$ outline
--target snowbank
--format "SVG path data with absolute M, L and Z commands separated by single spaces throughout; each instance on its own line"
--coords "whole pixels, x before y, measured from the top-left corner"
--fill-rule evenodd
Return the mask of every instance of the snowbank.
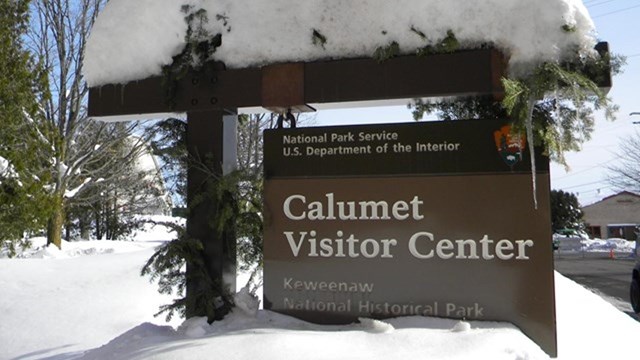
M 221 321 L 208 326 L 205 318 L 194 318 L 186 321 L 175 330 L 167 327 L 145 323 L 132 329 L 99 348 L 87 352 L 81 359 L 173 359 L 177 358 L 206 359 L 213 354 L 225 359 L 281 359 L 286 358 L 323 359 L 338 358 L 361 359 L 527 359 L 548 359 L 547 355 L 535 344 L 511 324 L 473 321 L 469 322 L 427 317 L 405 317 L 382 321 L 360 318 L 360 323 L 344 326 L 324 326 L 312 324 L 267 311 L 257 311 L 255 301 L 248 312 L 244 306 Z M 634 359 L 638 356 L 629 345 L 635 343 L 640 324 L 616 309 L 604 300 L 563 276 L 556 273 L 558 318 L 559 359 Z M 251 303 L 246 293 L 241 293 L 239 303 Z
M 213 354 L 224 359 L 425 359 L 548 359 L 542 350 L 512 325 L 496 323 L 462 323 L 458 321 L 432 318 L 410 317 L 394 319 L 387 322 L 363 319 L 361 323 L 347 326 L 320 326 L 307 323 L 271 312 L 261 311 L 254 319 L 242 314 L 234 313 L 221 322 L 208 327 L 205 319 L 193 319 L 176 331 L 171 332 L 165 327 L 143 324 L 133 329 L 100 348 L 87 352 L 82 359 L 105 359 L 109 357 L 119 359 L 175 359 L 179 358 L 200 359 L 209 359 Z
M 627 252 L 632 253 L 635 249 L 635 241 L 630 241 L 625 239 L 617 238 L 611 238 L 606 240 L 598 239 L 589 239 L 583 240 L 583 245 L 587 251 L 594 252 L 607 252 L 611 250 L 622 252 Z
M 473 48 L 490 43 L 511 57 L 511 71 L 519 72 L 540 61 L 558 61 L 576 48 L 585 53 L 591 52 L 595 44 L 594 26 L 581 0 L 541 0 L 535 1 L 493 0 L 475 1 L 453 0 L 361 0 L 357 1 L 319 0 L 296 1 L 292 0 L 110 0 L 99 16 L 91 32 L 87 45 L 84 63 L 84 73 L 90 87 L 110 83 L 123 83 L 160 74 L 162 66 L 171 64 L 173 56 L 181 52 L 185 45 L 186 24 L 182 4 L 207 10 L 208 22 L 205 27 L 209 34 L 222 34 L 222 43 L 213 57 L 231 68 L 238 68 L 276 63 L 340 58 L 371 57 L 377 48 L 397 41 L 403 53 L 412 53 L 417 49 L 442 40 L 450 29 L 464 48 Z M 326 39 L 324 43 L 317 37 L 314 45 L 314 31 Z
M 138 234 L 137 241 L 84 241 L 65 243 L 62 250 L 43 248 L 44 238 L 33 239 L 39 251 L 23 254 L 24 259 L 0 259 L 0 359 L 92 359 L 96 360 L 167 359 L 259 359 L 406 359 L 548 359 L 547 355 L 518 329 L 511 324 L 421 317 L 407 317 L 381 321 L 362 318 L 359 323 L 344 326 L 320 326 L 259 309 L 258 300 L 245 290 L 236 296 L 237 309 L 222 321 L 209 325 L 204 318 L 193 318 L 183 322 L 177 318 L 168 324 L 153 315 L 160 305 L 168 303 L 173 299 L 158 294 L 156 285 L 139 276 L 140 268 L 151 255 L 158 240 L 173 237 L 167 228 L 149 227 Z M 618 310 L 608 302 L 574 282 L 555 273 L 559 360 L 586 359 L 637 359 L 636 338 L 640 332 L 640 323 Z
M 558 241 L 560 251 L 576 251 L 599 252 L 609 252 L 611 249 L 617 252 L 632 253 L 635 249 L 635 241 L 631 241 L 619 238 L 601 239 L 592 239 L 576 237 L 554 236 L 554 239 Z

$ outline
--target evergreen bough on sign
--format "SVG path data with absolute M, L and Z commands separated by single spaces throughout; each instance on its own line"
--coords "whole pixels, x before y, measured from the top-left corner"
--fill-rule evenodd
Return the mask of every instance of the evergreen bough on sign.
M 502 78 L 505 94 L 503 102 L 497 102 L 491 97 L 475 97 L 453 98 L 431 102 L 416 98 L 409 106 L 413 111 L 414 120 L 421 120 L 426 113 L 436 113 L 442 120 L 473 119 L 492 119 L 509 117 L 514 123 L 514 131 L 526 132 L 530 146 L 539 145 L 544 146 L 546 154 L 554 161 L 567 166 L 564 154 L 568 151 L 579 151 L 582 143 L 589 140 L 594 129 L 595 111 L 603 111 L 606 120 L 614 120 L 618 108 L 597 84 L 603 74 L 618 74 L 624 64 L 625 58 L 618 56 L 603 55 L 590 58 L 585 58 L 576 53 L 573 59 L 560 64 L 546 62 L 538 65 L 525 76 L 514 78 Z
M 477 118 L 485 119 L 510 117 L 514 125 L 513 131 L 526 134 L 531 154 L 535 145 L 542 145 L 550 159 L 568 167 L 564 154 L 568 151 L 579 151 L 581 144 L 590 139 L 595 123 L 595 111 L 603 110 L 606 120 L 614 120 L 618 108 L 596 83 L 600 74 L 618 74 L 624 62 L 624 58 L 607 55 L 585 59 L 576 54 L 574 60 L 559 64 L 546 62 L 537 66 L 526 76 L 518 78 L 503 78 L 502 83 L 506 92 L 502 103 L 497 103 L 491 98 L 462 98 L 430 103 L 417 98 L 409 107 L 413 107 L 414 119 L 420 120 L 426 112 L 437 112 L 448 120 Z M 535 158 L 531 156 L 533 201 L 537 208 L 536 187 L 536 169 Z
M 175 239 L 161 245 L 143 267 L 141 272 L 142 276 L 149 276 L 151 281 L 157 281 L 159 292 L 166 295 L 177 296 L 172 303 L 161 306 L 156 316 L 164 313 L 168 322 L 175 314 L 186 317 L 188 308 L 199 316 L 206 316 L 209 322 L 222 319 L 234 305 L 233 296 L 223 284 L 218 284 L 209 273 L 205 261 L 204 247 L 201 240 L 188 235 L 184 226 L 168 222 L 159 222 L 155 224 L 166 226 L 177 234 Z M 217 218 L 211 220 L 209 226 L 216 236 L 230 239 L 224 233 L 230 231 L 242 240 L 238 248 L 239 258 L 243 265 L 262 264 L 262 254 L 260 250 L 262 243 L 261 199 L 253 197 L 256 192 L 261 192 L 260 181 L 256 189 L 254 179 L 249 179 L 245 171 L 237 171 L 213 181 L 209 181 L 207 189 L 196 197 L 190 206 L 194 207 L 204 202 L 212 202 L 218 205 Z M 186 293 L 188 281 L 199 285 L 194 292 Z
M 237 239 L 237 254 L 240 270 L 262 269 L 262 180 L 257 176 L 262 172 L 243 168 L 222 177 L 215 175 L 207 158 L 201 159 L 188 159 L 186 143 L 186 123 L 176 119 L 170 119 L 157 124 L 163 135 L 153 146 L 157 155 L 161 156 L 164 164 L 169 164 L 168 170 L 178 196 L 186 197 L 186 174 L 189 162 L 200 169 L 207 169 L 211 181 L 207 182 L 208 188 L 194 199 L 190 205 L 192 209 L 205 201 L 218 204 L 217 217 L 208 224 L 218 237 L 227 232 L 234 233 Z M 144 266 L 141 272 L 143 276 L 149 276 L 151 281 L 157 281 L 159 293 L 176 297 L 172 303 L 161 306 L 156 315 L 165 314 L 168 322 L 175 314 L 186 318 L 188 309 L 200 316 L 206 316 L 210 322 L 222 318 L 233 307 L 233 295 L 223 286 L 212 281 L 205 264 L 204 246 L 201 240 L 188 236 L 185 226 L 169 222 L 160 222 L 155 224 L 168 227 L 176 233 L 175 239 L 160 246 Z M 186 295 L 187 281 L 199 284 L 198 288 Z M 242 125 L 250 121 L 245 115 L 241 115 L 239 122 L 240 131 L 245 131 Z M 224 235 L 225 239 L 236 239 Z M 190 271 L 185 271 L 188 264 Z M 191 209 L 187 209 L 187 216 Z

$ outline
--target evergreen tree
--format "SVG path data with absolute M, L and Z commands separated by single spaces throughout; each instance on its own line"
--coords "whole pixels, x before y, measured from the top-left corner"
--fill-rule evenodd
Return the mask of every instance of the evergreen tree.
M 42 122 L 42 114 L 38 101 L 46 86 L 46 80 L 40 67 L 29 54 L 22 39 L 26 32 L 28 23 L 29 0 L 0 0 L 0 241 L 5 241 L 8 246 L 10 254 L 14 253 L 16 246 L 26 246 L 27 242 L 23 238 L 25 232 L 40 230 L 48 214 L 49 206 L 49 198 L 41 185 L 48 182 L 47 172 L 43 171 L 44 167 L 49 166 L 50 147 L 43 132 L 47 131 L 46 127 L 38 127 Z
M 552 228 L 553 232 L 556 232 L 563 229 L 569 229 L 580 230 L 584 229 L 583 213 L 581 209 L 577 198 L 575 194 L 562 191 L 563 190 L 552 190 L 550 196 Z
M 186 203 L 187 189 L 187 156 L 186 139 L 187 123 L 179 119 L 171 118 L 158 122 L 155 126 L 154 133 L 154 137 L 151 141 L 151 146 L 154 154 L 160 158 L 162 165 L 161 171 L 168 189 L 178 206 L 184 208 Z
M 486 97 L 475 97 L 451 98 L 432 102 L 421 99 L 416 99 L 408 106 L 412 111 L 414 120 L 422 120 L 425 114 L 435 113 L 440 120 L 448 121 L 462 119 L 483 119 L 487 120 L 496 119 L 503 119 L 508 116 L 504 108 L 501 103 L 496 101 L 490 96 Z

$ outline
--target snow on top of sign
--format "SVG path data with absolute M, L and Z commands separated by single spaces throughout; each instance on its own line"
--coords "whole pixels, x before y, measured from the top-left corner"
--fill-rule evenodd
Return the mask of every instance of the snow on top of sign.
M 491 44 L 510 55 L 510 71 L 520 72 L 542 61 L 558 61 L 576 48 L 585 53 L 592 50 L 596 42 L 593 23 L 581 0 L 485 0 L 479 1 L 457 0 L 358 0 L 354 1 L 332 0 L 135 0 L 110 0 L 96 21 L 87 44 L 83 73 L 91 87 L 109 83 L 122 83 L 161 74 L 161 67 L 172 63 L 172 57 L 183 50 L 187 26 L 182 6 L 189 5 L 206 10 L 209 21 L 206 26 L 210 34 L 222 34 L 222 43 L 214 57 L 230 68 L 258 66 L 272 63 L 360 57 L 371 57 L 377 48 L 396 41 L 402 53 L 409 53 L 443 39 L 450 29 L 464 48 L 476 48 L 484 44 Z M 326 38 L 326 43 L 313 42 L 314 30 Z M 425 34 L 427 39 L 420 37 L 419 32 Z

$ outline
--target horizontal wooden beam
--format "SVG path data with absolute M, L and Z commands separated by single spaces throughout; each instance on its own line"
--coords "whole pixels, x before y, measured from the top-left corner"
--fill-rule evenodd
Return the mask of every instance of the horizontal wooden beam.
M 506 62 L 502 60 L 502 54 L 495 50 L 479 50 L 426 56 L 411 56 L 394 58 L 380 63 L 373 60 L 347 60 L 327 62 L 308 63 L 305 68 L 305 98 L 308 103 L 330 103 L 375 100 L 384 100 L 473 95 L 498 95 L 504 92 L 499 79 L 506 75 Z
M 262 68 L 232 69 L 210 69 L 190 73 L 173 83 L 170 91 L 162 77 L 154 77 L 125 84 L 106 85 L 89 89 L 89 115 L 93 117 L 109 117 L 178 112 L 211 111 L 232 108 L 266 107 L 273 108 L 302 108 L 309 104 L 318 104 L 369 101 L 455 96 L 492 95 L 499 101 L 503 95 L 501 80 L 506 74 L 507 61 L 501 53 L 493 49 L 482 49 L 424 56 L 403 56 L 390 59 L 380 63 L 372 59 L 352 59 L 293 64 L 289 66 L 273 65 Z M 603 87 L 610 86 L 610 75 L 604 77 Z M 282 94 L 268 94 L 280 88 L 284 89 Z M 290 78 L 291 86 L 282 87 Z M 600 45 L 600 51 L 609 49 Z
M 255 106 L 260 106 L 261 100 L 261 78 L 262 74 L 260 69 L 242 69 L 238 70 L 225 70 L 192 72 L 172 84 L 173 90 L 162 77 L 153 77 L 124 84 L 112 84 L 91 88 L 89 92 L 88 112 L 90 117 L 104 117 L 141 114 L 202 111 Z
M 426 56 L 406 56 L 390 59 L 380 63 L 372 59 L 341 60 L 307 63 L 303 65 L 304 97 L 305 104 L 449 96 L 453 95 L 498 94 L 503 91 L 498 79 L 505 74 L 506 66 L 500 53 L 495 50 L 486 49 Z M 190 73 L 176 82 L 170 96 L 168 88 L 161 77 L 154 77 L 125 84 L 114 84 L 91 88 L 89 95 L 89 116 L 99 117 L 176 112 L 186 112 L 262 106 L 269 105 L 269 99 L 263 99 L 263 71 L 269 71 L 261 68 L 210 70 Z

